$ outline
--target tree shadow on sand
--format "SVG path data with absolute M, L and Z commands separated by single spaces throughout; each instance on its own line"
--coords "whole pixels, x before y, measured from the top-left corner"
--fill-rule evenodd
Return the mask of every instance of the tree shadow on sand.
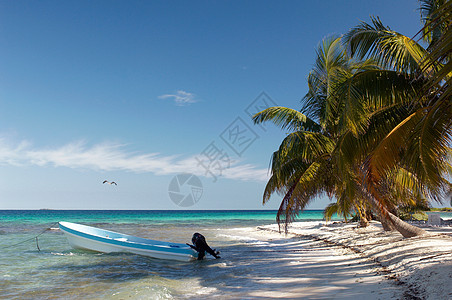
M 201 299 L 209 299 L 213 297 L 240 299 L 264 299 L 274 297 L 313 299 L 373 299 L 393 297 L 398 288 L 380 275 L 378 265 L 355 254 L 334 255 L 332 250 L 340 248 L 305 239 L 281 237 L 274 240 L 232 244 L 222 248 L 221 259 L 210 259 L 185 263 L 152 259 L 136 255 L 122 254 L 103 254 L 90 264 L 76 263 L 69 261 L 51 266 L 42 271 L 63 273 L 62 278 L 72 278 L 79 282 L 79 287 L 86 283 L 98 282 L 107 284 L 114 289 L 115 284 L 131 283 L 142 280 L 162 279 L 172 281 L 188 281 L 199 286 L 185 292 L 182 285 L 171 292 L 174 296 Z M 61 284 L 68 284 L 62 280 Z

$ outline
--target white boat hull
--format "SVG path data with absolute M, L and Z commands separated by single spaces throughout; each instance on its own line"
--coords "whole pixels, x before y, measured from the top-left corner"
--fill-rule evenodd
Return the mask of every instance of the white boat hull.
M 154 258 L 171 260 L 188 261 L 195 259 L 197 255 L 195 251 L 188 246 L 183 244 L 171 243 L 151 240 L 123 234 L 83 225 L 66 222 L 59 222 L 60 229 L 65 235 L 70 245 L 75 248 L 88 250 L 106 253 L 119 252 L 133 253 Z

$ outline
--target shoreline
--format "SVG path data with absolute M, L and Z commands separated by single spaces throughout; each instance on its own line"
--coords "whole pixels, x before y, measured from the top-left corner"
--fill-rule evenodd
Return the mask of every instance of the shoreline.
M 319 221 L 321 222 L 295 222 L 289 226 L 288 235 L 320 242 L 333 247 L 340 247 L 344 251 L 353 253 L 367 260 L 376 264 L 377 268 L 375 275 L 383 275 L 389 282 L 400 290 L 400 294 L 395 296 L 399 299 L 448 299 L 452 297 L 452 227 L 423 227 L 428 231 L 428 235 L 411 238 L 404 238 L 397 232 L 384 232 L 379 222 L 373 221 L 367 228 L 357 228 L 356 223 L 330 222 Z M 258 231 L 279 232 L 276 224 L 256 227 Z
M 220 260 L 210 259 L 202 262 L 178 263 L 126 254 L 96 254 L 73 250 L 59 231 L 51 231 L 40 239 L 41 251 L 37 251 L 34 240 L 17 248 L 8 248 L 1 253 L 5 268 L 0 286 L 0 297 L 28 299 L 40 298 L 78 299 L 81 292 L 84 298 L 124 299 L 148 298 L 150 294 L 164 298 L 191 299 L 342 299 L 384 300 L 389 299 L 429 299 L 449 299 L 452 280 L 450 256 L 447 252 L 452 250 L 449 237 L 420 238 L 404 239 L 397 233 L 385 234 L 377 222 L 371 222 L 371 227 L 357 230 L 356 223 L 330 222 L 326 225 L 321 220 L 296 222 L 290 228 L 290 235 L 279 234 L 277 224 L 259 218 L 248 221 L 231 219 L 229 215 L 222 215 L 221 220 L 214 215 L 205 214 L 209 219 L 200 226 L 199 219 L 190 218 L 183 222 L 174 223 L 171 218 L 155 224 L 154 219 L 135 218 L 129 224 L 129 215 L 110 213 L 108 218 L 99 219 L 97 214 L 85 214 L 79 217 L 90 225 L 100 221 L 106 229 L 159 240 L 170 238 L 186 243 L 195 231 L 199 231 L 205 235 L 209 244 L 222 252 Z M 50 219 L 37 218 L 28 220 L 18 227 L 15 222 L 3 222 L 3 233 L 2 246 L 21 241 L 39 231 L 58 215 L 52 212 Z M 452 227 L 431 227 L 426 229 L 435 234 L 444 233 L 452 235 Z M 425 289 L 432 284 L 432 291 Z

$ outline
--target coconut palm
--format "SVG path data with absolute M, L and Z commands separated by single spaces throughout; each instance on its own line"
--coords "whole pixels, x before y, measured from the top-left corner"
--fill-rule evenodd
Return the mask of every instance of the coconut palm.
M 331 197 L 335 197 L 341 213 L 346 214 L 355 209 L 360 215 L 364 225 L 367 222 L 361 208 L 367 195 L 364 191 L 360 179 L 356 174 L 358 165 L 351 163 L 344 163 L 341 145 L 345 135 L 352 135 L 361 129 L 355 126 L 350 130 L 343 130 L 347 126 L 352 126 L 351 118 L 358 119 L 367 112 L 368 107 L 362 106 L 359 100 L 364 95 L 350 83 L 356 78 L 362 78 L 366 72 L 376 72 L 378 68 L 373 60 L 352 61 L 342 47 L 340 38 L 330 38 L 324 40 L 317 52 L 317 58 L 315 66 L 308 77 L 309 90 L 304 99 L 301 111 L 283 107 L 271 107 L 257 114 L 253 118 L 256 123 L 271 121 L 283 129 L 291 131 L 281 144 L 278 151 L 274 152 L 271 165 L 272 175 L 268 182 L 264 192 L 263 202 L 266 203 L 274 192 L 281 194 L 283 199 L 277 214 L 277 221 L 287 229 L 287 224 L 294 220 L 295 216 L 311 201 L 321 194 L 326 194 Z
M 381 218 L 386 228 L 394 227 L 407 237 L 424 233 L 421 229 L 405 223 L 390 212 L 391 206 L 396 206 L 400 200 L 400 193 L 409 194 L 405 191 L 416 183 L 417 197 L 426 195 L 418 178 L 401 164 L 377 181 L 369 181 L 365 166 L 368 161 L 370 151 L 398 124 L 409 114 L 406 103 L 416 95 L 418 83 L 392 70 L 381 70 L 371 60 L 361 61 L 351 60 L 340 44 L 340 39 L 325 40 L 319 49 L 315 67 L 308 77 L 309 91 L 304 98 L 304 105 L 300 112 L 289 108 L 277 107 L 270 108 L 255 115 L 253 120 L 257 123 L 271 121 L 282 128 L 293 131 L 283 141 L 278 151 L 273 154 L 272 165 L 272 174 L 264 193 L 264 204 L 273 192 L 278 192 L 284 197 L 277 215 L 277 222 L 286 226 L 304 207 L 317 196 L 323 193 L 336 198 L 337 203 L 327 208 L 327 213 L 335 210 L 345 215 L 356 209 L 365 225 L 365 215 L 361 209 L 364 203 L 383 213 Z M 398 197 L 395 191 L 400 192 Z
M 423 234 L 422 230 L 404 222 L 391 213 L 395 206 L 427 200 L 439 200 L 451 185 L 445 178 L 444 173 L 451 174 L 450 157 L 452 106 L 450 100 L 450 19 L 452 9 L 449 1 L 422 1 L 421 13 L 426 24 L 423 37 L 431 44 L 425 48 L 415 41 L 384 26 L 378 18 L 372 18 L 372 24 L 362 23 L 344 37 L 353 60 L 341 48 L 337 39 L 326 41 L 319 49 L 315 67 L 308 77 L 309 91 L 304 98 L 304 105 L 300 112 L 286 108 L 270 108 L 254 116 L 255 123 L 272 121 L 281 127 L 292 131 L 273 155 L 272 174 L 264 193 L 264 204 L 274 191 L 284 195 L 277 217 L 278 222 L 285 221 L 285 225 L 318 194 L 325 193 L 336 198 L 336 206 L 329 207 L 343 213 L 358 207 L 363 200 L 375 210 L 382 212 L 381 218 L 385 227 L 394 227 L 407 237 Z
M 391 174 L 395 168 L 403 166 L 415 177 L 429 199 L 440 201 L 450 186 L 445 174 L 451 174 L 450 157 L 450 149 L 452 129 L 452 109 L 449 86 L 450 76 L 450 35 L 449 30 L 451 11 L 450 1 L 431 1 L 422 1 L 421 9 L 423 18 L 427 22 L 424 28 L 424 38 L 431 44 L 424 48 L 415 41 L 384 26 L 378 18 L 372 19 L 372 24 L 363 23 L 346 33 L 345 40 L 353 57 L 360 59 L 371 57 L 375 59 L 390 72 L 397 74 L 411 83 L 416 92 L 401 100 L 406 103 L 405 107 L 408 111 L 396 118 L 396 122 L 389 126 L 387 121 L 377 124 L 381 127 L 376 131 L 381 137 L 367 138 L 370 143 L 362 142 L 367 151 L 371 149 L 366 165 L 366 182 L 372 194 L 382 206 L 384 198 L 376 187 Z M 381 83 L 389 88 L 396 89 L 390 79 Z M 381 107 L 388 112 L 393 107 Z

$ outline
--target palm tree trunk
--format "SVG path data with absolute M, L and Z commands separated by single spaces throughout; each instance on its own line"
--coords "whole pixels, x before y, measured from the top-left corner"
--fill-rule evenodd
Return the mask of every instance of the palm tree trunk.
M 385 206 L 381 205 L 384 201 L 378 201 L 383 198 L 380 193 L 376 188 L 378 181 L 373 178 L 369 173 L 365 178 L 368 184 L 367 188 L 371 195 L 369 198 L 370 204 L 380 212 L 380 216 L 381 220 L 385 219 L 391 225 L 386 228 L 394 227 L 403 237 L 408 238 L 423 235 L 428 233 L 425 230 L 407 223 L 402 220 L 390 212 Z M 385 227 L 387 224 L 381 223 Z
M 371 206 L 375 213 L 378 215 L 380 223 L 381 223 L 384 230 L 385 231 L 393 231 L 397 229 L 394 226 L 382 212 L 379 206 L 375 200 L 376 199 L 372 199 L 375 201 L 370 201 Z
M 362 216 L 361 218 L 360 216 L 360 223 L 359 221 L 360 227 L 365 227 L 369 226 L 369 220 L 368 222 L 367 218 Z
M 426 231 L 420 228 L 407 223 L 402 220 L 393 214 L 387 210 L 388 218 L 397 231 L 403 235 L 403 237 L 408 238 L 423 235 L 427 233 Z
M 380 223 L 381 223 L 384 230 L 385 231 L 392 231 L 396 230 L 392 223 L 380 213 L 377 215 L 379 215 Z
M 369 225 L 369 221 L 367 219 L 365 215 L 365 212 L 363 215 L 362 208 L 359 207 L 359 205 L 357 205 L 356 208 L 358 212 L 360 218 L 359 225 L 360 223 L 360 227 L 367 227 Z M 365 211 L 365 208 L 364 209 Z
M 373 197 L 371 197 L 371 201 L 373 205 L 380 208 L 380 216 L 381 220 L 386 219 L 403 237 L 408 238 L 423 235 L 427 233 L 426 231 L 420 228 L 407 223 L 402 220 L 393 214 L 385 208 L 378 205 L 377 200 Z M 384 227 L 383 223 L 382 224 Z

